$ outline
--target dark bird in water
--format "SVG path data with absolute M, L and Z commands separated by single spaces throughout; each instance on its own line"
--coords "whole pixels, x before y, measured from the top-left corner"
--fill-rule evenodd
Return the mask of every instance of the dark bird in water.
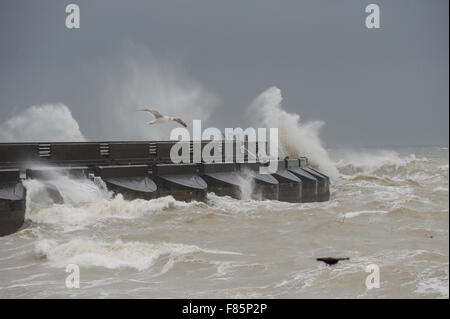
M 321 261 L 329 265 L 333 265 L 338 263 L 338 262 L 343 260 L 347 260 L 351 259 L 349 257 L 343 258 L 336 258 L 328 257 L 324 257 L 322 258 L 318 258 L 315 260 L 320 261 Z

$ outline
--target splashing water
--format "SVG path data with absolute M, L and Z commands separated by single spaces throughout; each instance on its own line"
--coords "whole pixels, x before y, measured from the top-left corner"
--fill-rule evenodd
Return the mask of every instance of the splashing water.
M 253 187 L 249 179 L 243 177 L 242 185 L 243 201 L 209 194 L 207 203 L 177 201 L 171 196 L 149 200 L 125 201 L 121 195 L 112 196 L 101 181 L 82 180 L 59 176 L 49 181 L 27 180 L 27 218 L 32 222 L 16 234 L 0 238 L 0 298 L 45 298 L 109 296 L 113 297 L 194 298 L 305 298 L 359 297 L 364 298 L 407 297 L 448 298 L 448 175 L 448 148 L 422 148 L 375 151 L 331 150 L 332 162 L 318 136 L 322 122 L 303 123 L 298 115 L 288 113 L 281 109 L 281 91 L 271 87 L 252 103 L 262 114 L 261 122 L 266 126 L 280 128 L 280 146 L 285 154 L 291 156 L 307 155 L 311 163 L 332 177 L 342 174 L 332 185 L 331 201 L 318 203 L 288 203 L 250 199 Z M 54 139 L 84 138 L 66 106 L 36 106 L 1 124 L 0 137 L 5 140 Z M 74 292 L 65 288 L 63 274 L 67 263 L 78 263 L 82 268 L 82 288 Z M 381 289 L 367 290 L 364 285 L 365 267 L 373 263 L 379 264 L 382 274 Z M 314 258 L 333 254 L 351 256 L 351 260 L 330 269 L 316 263 Z M 49 182 L 61 196 L 63 204 L 56 204 L 45 190 Z M 65 118 L 64 129 L 52 127 L 45 117 Z M 126 127 L 119 133 L 138 134 L 141 129 Z M 43 126 L 26 128 L 26 121 L 38 121 Z M 125 103 L 127 93 L 116 94 L 122 99 L 115 107 Z M 188 105 L 202 96 L 194 94 Z M 145 97 L 144 93 L 135 95 L 129 88 L 130 96 Z M 120 116 L 120 111 L 115 110 L 111 116 Z M 43 127 L 51 132 L 41 132 Z
M 53 205 L 52 198 L 46 197 L 45 189 L 50 186 L 60 194 L 64 203 L 69 204 L 73 204 L 89 202 L 95 202 L 104 199 L 108 199 L 112 197 L 112 193 L 106 190 L 106 189 L 99 180 L 93 181 L 87 178 L 75 179 L 52 172 L 53 177 L 49 180 L 44 182 L 39 180 L 29 179 L 25 180 L 23 183 L 27 190 L 27 202 L 42 202 Z
M 263 201 L 251 199 L 240 200 L 208 194 L 207 204 L 196 202 L 187 203 L 176 201 L 171 196 L 150 200 L 125 201 L 121 195 L 110 198 L 103 198 L 100 185 L 80 180 L 64 181 L 55 184 L 64 199 L 64 204 L 35 205 L 28 216 L 32 224 L 15 234 L 0 238 L 0 297 L 73 297 L 73 291 L 65 289 L 63 273 L 68 263 L 79 264 L 82 275 L 82 288 L 75 292 L 79 298 L 95 297 L 104 294 L 108 297 L 201 298 L 218 297 L 241 298 L 318 298 L 384 298 L 388 297 L 429 298 L 448 298 L 448 151 L 418 148 L 391 152 L 355 152 L 364 156 L 352 159 L 331 151 L 343 175 L 332 186 L 331 201 L 315 203 L 287 203 L 267 200 Z M 366 265 L 378 264 L 382 272 L 380 289 L 367 290 L 364 285 Z M 327 255 L 343 255 L 352 257 L 349 261 L 330 268 L 316 263 L 315 258 Z M 32 197 L 42 197 L 37 181 L 28 181 L 27 189 Z M 91 195 L 96 186 L 98 197 Z M 71 188 L 76 194 L 65 194 Z
M 168 140 L 172 129 L 178 125 L 175 123 L 169 123 L 165 125 L 147 125 L 154 118 L 149 114 L 135 111 L 138 109 L 147 108 L 159 110 L 163 115 L 181 117 L 189 127 L 194 119 L 199 119 L 206 122 L 219 101 L 217 97 L 198 82 L 193 79 L 180 67 L 154 56 L 144 48 L 134 48 L 133 52 L 116 62 L 113 67 L 106 67 L 107 71 L 104 76 L 106 80 L 99 89 L 100 93 L 99 105 L 96 109 L 99 114 L 99 121 L 95 123 L 100 129 L 100 134 L 109 138 L 130 139 L 159 139 Z
M 27 142 L 50 141 L 56 142 L 71 141 L 86 141 L 76 120 L 74 119 L 70 110 L 65 104 L 44 104 L 42 105 L 33 105 L 21 113 L 12 117 L 4 122 L 0 124 L 0 142 Z
M 170 131 L 179 124 L 169 123 L 165 125 L 147 125 L 154 118 L 149 114 L 135 111 L 139 108 L 155 108 L 165 115 L 181 117 L 190 126 L 193 119 L 199 119 L 206 122 L 219 102 L 219 98 L 208 90 L 200 83 L 192 78 L 179 66 L 154 56 L 147 50 L 141 47 L 131 46 L 130 51 L 112 61 L 99 63 L 104 71 L 98 70 L 92 77 L 100 75 L 97 86 L 98 95 L 95 109 L 88 110 L 89 114 L 84 121 L 84 132 L 91 139 L 112 140 L 169 139 Z M 86 141 L 85 136 L 81 133 L 79 125 L 66 105 L 60 103 L 52 104 L 34 105 L 0 124 L 0 142 L 41 142 Z
M 243 170 L 240 175 L 238 175 L 241 197 L 242 200 L 247 200 L 251 199 L 254 192 L 254 181 L 252 177 L 251 179 L 251 172 L 247 170 Z
M 336 162 L 336 166 L 341 174 L 346 177 L 350 176 L 354 179 L 365 179 L 375 177 L 405 182 L 414 180 L 418 182 L 423 183 L 435 176 L 435 172 L 425 172 L 424 165 L 430 160 L 425 157 L 417 157 L 414 153 L 402 156 L 398 152 L 391 150 L 371 150 L 358 151 L 350 150 L 341 150 L 339 158 Z M 446 174 L 444 169 L 440 175 Z
M 281 91 L 276 87 L 271 87 L 259 95 L 253 102 L 250 109 L 260 115 L 261 124 L 268 128 L 278 128 L 279 132 L 279 152 L 286 156 L 295 157 L 304 156 L 308 157 L 310 164 L 317 167 L 332 178 L 337 178 L 339 174 L 336 168 L 322 144 L 319 135 L 320 128 L 325 124 L 321 121 L 307 122 L 302 122 L 299 115 L 288 113 L 281 108 L 282 98 Z

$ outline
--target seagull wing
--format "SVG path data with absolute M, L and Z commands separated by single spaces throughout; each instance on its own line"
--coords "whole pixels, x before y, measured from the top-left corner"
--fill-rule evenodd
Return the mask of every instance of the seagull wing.
M 156 118 L 162 118 L 163 116 L 159 111 L 152 109 L 140 109 L 136 111 L 144 111 L 149 112 Z
M 174 118 L 173 121 L 177 122 L 182 125 L 182 126 L 187 127 L 186 123 L 180 118 Z

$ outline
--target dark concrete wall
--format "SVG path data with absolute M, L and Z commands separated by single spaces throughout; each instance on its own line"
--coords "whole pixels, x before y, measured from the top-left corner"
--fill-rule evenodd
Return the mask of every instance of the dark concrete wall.
M 148 176 L 149 167 L 146 165 L 134 165 L 126 166 L 122 165 L 120 166 L 100 166 L 95 168 L 95 174 L 103 178 L 114 177 L 124 177 L 143 176 Z
M 20 180 L 20 170 L 16 169 L 3 169 L 1 170 L 0 171 L 0 183 L 18 183 Z

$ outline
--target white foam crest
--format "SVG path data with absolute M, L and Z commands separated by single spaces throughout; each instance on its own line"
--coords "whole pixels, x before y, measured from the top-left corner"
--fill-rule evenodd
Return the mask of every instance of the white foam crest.
M 423 295 L 435 294 L 439 294 L 441 298 L 445 298 L 448 299 L 449 297 L 449 284 L 448 286 L 449 279 L 447 275 L 447 278 L 429 278 L 422 280 L 424 281 L 419 282 L 417 289 L 416 288 L 415 293 Z
M 80 205 L 84 203 L 97 203 L 103 200 L 112 198 L 112 193 L 107 190 L 99 179 L 92 181 L 86 178 L 72 179 L 67 176 L 60 175 L 56 171 L 52 171 L 52 178 L 45 181 L 42 180 L 28 179 L 22 183 L 27 190 L 26 209 L 26 218 L 38 222 L 43 222 L 48 219 L 39 216 L 55 216 L 57 211 L 64 216 L 64 211 L 67 211 L 66 207 L 70 207 L 73 205 Z M 80 214 L 72 216 L 75 219 L 80 218 Z
M 439 193 L 443 192 L 441 193 L 447 193 L 449 192 L 449 188 L 447 187 L 437 187 L 433 189 L 433 192 Z
M 215 208 L 228 213 L 243 213 L 250 212 L 259 215 L 263 209 L 269 212 L 295 210 L 309 210 L 317 207 L 326 208 L 335 207 L 338 203 L 334 201 L 311 203 L 294 203 L 270 200 L 243 199 L 239 200 L 228 196 L 218 196 L 213 193 L 208 193 L 207 197 L 208 201 L 208 205 L 212 208 Z
M 360 211 L 348 212 L 342 215 L 342 217 L 347 218 L 352 218 L 357 217 L 361 215 L 370 214 L 384 214 L 388 213 L 388 211 L 376 210 L 362 210 Z
M 437 294 L 441 298 L 449 299 L 449 270 L 448 263 L 445 267 L 439 266 L 438 267 L 434 266 L 427 269 L 421 274 L 419 276 L 419 281 L 417 285 L 417 289 L 413 292 L 420 295 L 433 295 Z
M 378 176 L 390 176 L 394 181 L 396 177 L 407 178 L 418 180 L 429 178 L 431 176 L 425 171 L 424 163 L 428 162 L 428 158 L 417 158 L 414 153 L 407 156 L 400 156 L 397 152 L 389 150 L 375 150 L 377 151 L 367 152 L 347 151 L 340 156 L 341 158 L 336 162 L 336 166 L 342 174 L 349 175 L 353 175 L 364 174 Z
M 303 156 L 308 157 L 310 164 L 316 167 L 332 178 L 337 178 L 339 173 L 330 158 L 328 153 L 325 149 L 319 135 L 320 128 L 325 124 L 321 121 L 303 122 L 298 114 L 289 113 L 282 109 L 281 105 L 282 101 L 282 97 L 280 89 L 276 87 L 271 87 L 259 95 L 253 102 L 251 106 L 252 114 L 258 114 L 262 125 L 268 128 L 278 128 L 280 153 L 286 156 L 296 157 Z
M 249 199 L 240 199 L 242 200 L 235 199 L 229 196 L 219 196 L 213 193 L 208 193 L 207 195 L 208 205 L 213 208 L 226 212 L 230 213 L 248 212 L 254 210 L 258 207 L 258 202 L 260 201 Z
M 34 222 L 67 226 L 83 226 L 101 220 L 113 218 L 128 219 L 134 219 L 145 215 L 170 209 L 192 207 L 198 205 L 196 201 L 188 203 L 177 201 L 171 196 L 163 197 L 150 200 L 137 199 L 130 201 L 124 200 L 122 195 L 119 194 L 110 200 L 104 199 L 89 203 L 54 205 L 48 207 L 36 206 L 31 206 L 27 217 Z
M 240 253 L 216 250 L 203 249 L 195 245 L 189 245 L 174 243 L 155 243 L 155 244 L 139 242 L 123 242 L 120 240 L 110 243 L 96 241 L 83 239 L 73 239 L 68 242 L 60 244 L 53 240 L 44 239 L 37 242 L 35 248 L 35 253 L 40 257 L 46 258 L 54 267 L 64 267 L 68 264 L 73 263 L 82 266 L 94 266 L 103 267 L 111 269 L 124 268 L 132 268 L 141 271 L 152 267 L 159 258 L 166 256 L 173 260 L 174 257 L 197 253 L 220 254 L 231 254 L 235 255 Z
M 59 103 L 57 104 L 52 104 L 34 105 L 28 108 L 21 113 L 12 117 L 0 124 L 0 142 L 26 142 L 49 141 L 53 142 L 70 141 L 86 141 L 77 122 L 73 117 L 68 107 L 63 104 Z

